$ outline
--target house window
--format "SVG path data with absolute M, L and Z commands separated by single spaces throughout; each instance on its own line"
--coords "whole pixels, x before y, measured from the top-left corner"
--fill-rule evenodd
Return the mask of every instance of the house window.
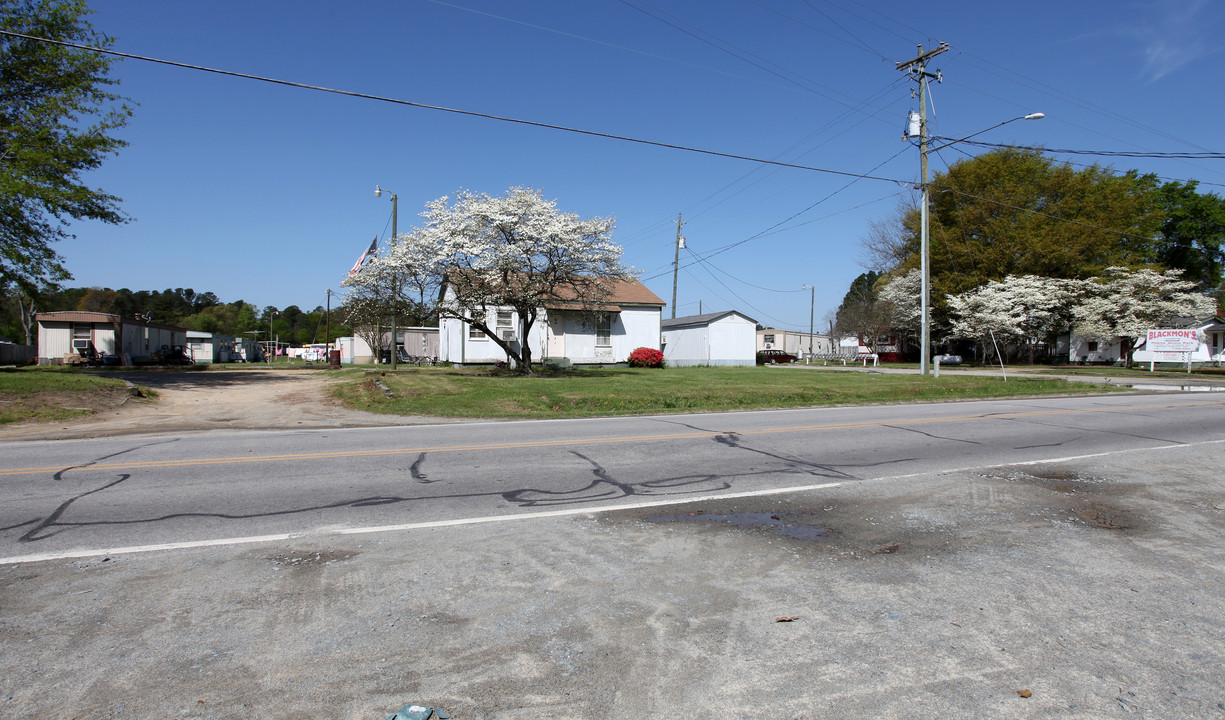
M 500 311 L 497 314 L 496 329 L 499 337 L 504 340 L 511 340 L 515 339 L 515 335 L 512 320 L 512 311 Z
M 596 347 L 611 347 L 611 337 L 612 315 L 609 313 L 601 313 L 597 316 L 595 325 Z
M 1098 352 L 1098 341 L 1089 341 L 1087 345 L 1088 352 Z
M 471 340 L 484 340 L 486 337 L 485 333 L 477 327 L 473 325 L 468 325 L 468 338 Z
M 763 337 L 763 342 L 772 344 L 775 340 L 774 334 L 764 334 Z

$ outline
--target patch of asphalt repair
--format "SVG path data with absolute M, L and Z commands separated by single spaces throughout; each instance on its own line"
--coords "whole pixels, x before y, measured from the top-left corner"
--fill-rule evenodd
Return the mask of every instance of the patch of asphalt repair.
M 801 492 L 462 526 L 291 538 L 260 544 L 12 564 L 0 568 L 0 713 L 5 717 L 323 717 L 379 720 L 408 702 L 444 708 L 455 718 L 622 718 L 656 714 L 750 718 L 979 718 L 1220 717 L 1225 711 L 1225 487 L 1222 443 L 843 484 Z M 597 462 L 587 459 L 593 489 L 616 489 Z M 812 536 L 793 536 L 786 527 L 813 527 Z

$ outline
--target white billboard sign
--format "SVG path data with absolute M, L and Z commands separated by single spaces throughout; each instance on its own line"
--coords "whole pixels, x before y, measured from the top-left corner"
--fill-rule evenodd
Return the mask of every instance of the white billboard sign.
M 1200 346 L 1199 332 L 1194 329 L 1149 329 L 1147 335 L 1146 350 L 1156 352 L 1177 352 L 1186 353 L 1196 351 Z

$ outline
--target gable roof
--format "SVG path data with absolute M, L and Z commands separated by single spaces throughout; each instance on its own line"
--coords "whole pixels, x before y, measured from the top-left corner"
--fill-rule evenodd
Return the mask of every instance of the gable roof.
M 677 318 L 665 319 L 661 321 L 661 329 L 668 329 L 684 327 L 708 325 L 730 316 L 735 315 L 743 318 L 756 326 L 756 320 L 737 311 L 732 310 L 723 312 L 694 315 Z
M 636 279 L 596 278 L 609 288 L 609 294 L 598 304 L 585 306 L 581 303 L 579 290 L 570 284 L 559 284 L 554 288 L 555 296 L 541 300 L 541 304 L 545 309 L 564 310 L 573 310 L 578 309 L 619 312 L 622 306 L 653 307 L 662 308 L 666 303 Z M 450 284 L 457 283 L 456 276 L 462 277 L 462 274 L 453 274 Z
M 609 286 L 610 294 L 604 300 L 603 304 L 610 305 L 655 306 L 662 307 L 666 303 L 637 280 L 604 279 L 603 283 Z M 547 300 L 543 303 L 546 308 L 564 309 L 578 305 L 578 292 L 571 286 L 563 285 L 558 287 L 558 298 Z

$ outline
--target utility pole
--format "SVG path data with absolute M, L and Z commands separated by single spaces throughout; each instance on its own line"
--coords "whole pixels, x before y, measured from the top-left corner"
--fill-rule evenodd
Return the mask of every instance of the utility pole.
M 399 289 L 397 276 L 394 272 L 392 277 L 391 318 L 391 346 L 389 358 L 391 372 L 395 371 L 397 363 L 397 326 L 396 305 L 398 301 L 398 293 Z M 391 239 L 391 247 L 394 249 L 397 239 L 398 195 L 392 192 L 390 196 L 392 204 Z M 376 184 L 375 197 L 380 198 L 384 190 Z
M 918 46 L 918 56 L 910 61 L 897 63 L 896 70 L 909 71 L 919 84 L 919 126 L 921 173 L 921 271 L 922 278 L 921 303 L 921 315 L 922 319 L 920 375 L 927 376 L 930 357 L 930 284 L 929 205 L 930 195 L 928 161 L 927 86 L 929 79 L 943 80 L 939 70 L 934 74 L 928 73 L 926 68 L 928 60 L 949 50 L 949 44 L 943 41 L 938 48 L 924 52 L 922 44 Z
M 684 239 L 681 234 L 681 229 L 683 224 L 681 220 L 681 214 L 678 211 L 676 240 L 674 262 L 673 285 L 671 308 L 671 318 L 675 319 L 676 315 L 677 293 L 677 281 L 679 265 L 679 251 L 684 245 Z
M 813 354 L 814 317 L 815 313 L 815 286 L 810 286 L 804 285 L 801 289 L 810 289 L 810 325 L 808 353 L 808 362 L 810 362 Z

